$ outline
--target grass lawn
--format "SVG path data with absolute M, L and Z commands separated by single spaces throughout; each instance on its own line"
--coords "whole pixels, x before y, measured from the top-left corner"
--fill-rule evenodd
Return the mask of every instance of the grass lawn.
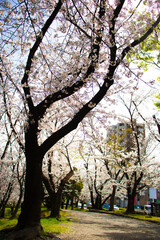
M 10 219 L 7 217 L 3 218 L 0 218 L 0 231 L 7 228 L 14 227 L 17 223 L 17 219 Z
M 106 211 L 108 213 L 121 215 L 123 216 L 130 217 L 142 220 L 150 221 L 157 222 L 155 223 L 160 224 L 160 217 L 152 216 L 147 215 L 138 213 L 131 214 L 127 214 L 125 213 L 126 209 L 122 208 L 118 209 L 120 210 L 111 211 L 107 210 L 103 210 Z
M 58 220 L 55 218 L 50 218 L 49 215 L 49 211 L 48 211 L 44 209 L 44 212 L 42 209 L 42 213 L 41 224 L 43 228 L 44 232 L 57 233 L 63 233 L 68 231 L 69 229 L 70 221 L 66 212 L 61 211 L 60 213 L 61 217 L 60 220 Z
M 41 222 L 44 232 L 57 233 L 67 232 L 69 228 L 70 221 L 65 212 L 61 211 L 61 216 L 60 220 L 58 220 L 54 218 L 50 218 L 49 216 L 49 212 L 46 208 L 42 208 L 42 215 Z M 17 218 L 13 219 L 10 219 L 10 215 L 8 209 L 6 209 L 6 214 L 5 218 L 0 218 L 0 231 L 7 228 L 14 227 L 17 223 Z

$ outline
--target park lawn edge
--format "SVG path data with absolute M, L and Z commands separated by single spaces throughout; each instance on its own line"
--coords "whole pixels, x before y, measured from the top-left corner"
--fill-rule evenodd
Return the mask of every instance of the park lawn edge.
M 89 211 L 102 213 L 106 214 L 110 214 L 124 217 L 129 218 L 135 219 L 143 221 L 145 221 L 153 223 L 160 225 L 160 217 L 152 216 L 147 215 L 138 213 L 130 214 L 125 213 L 126 209 L 124 210 L 119 210 L 111 211 L 102 209 L 102 210 L 89 209 Z

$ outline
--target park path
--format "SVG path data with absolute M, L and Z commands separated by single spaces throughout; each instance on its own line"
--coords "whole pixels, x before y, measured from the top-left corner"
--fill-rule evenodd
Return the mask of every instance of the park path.
M 62 234 L 58 235 L 59 238 L 63 240 L 123 240 L 160 240 L 160 225 L 155 224 L 143 221 L 117 216 L 109 214 L 105 214 L 92 212 L 87 212 L 71 211 L 67 210 L 68 214 L 70 215 L 71 223 L 67 232 Z

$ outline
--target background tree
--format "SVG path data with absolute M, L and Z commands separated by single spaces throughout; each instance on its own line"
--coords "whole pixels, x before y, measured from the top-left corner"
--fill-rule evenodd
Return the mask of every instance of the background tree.
M 112 189 L 110 201 L 110 205 L 109 209 L 110 211 L 114 211 L 115 197 L 117 188 L 119 191 L 121 187 L 121 183 L 124 177 L 124 175 L 122 169 L 122 168 L 127 157 L 126 151 L 126 150 L 121 144 L 123 137 L 122 135 L 118 136 L 114 134 L 110 134 L 108 137 L 106 145 L 105 154 L 104 153 L 101 148 L 101 153 L 103 153 L 104 159 L 104 163 L 109 176 L 110 176 L 110 180 L 112 183 Z
M 18 150 L 15 146 L 17 144 L 11 142 L 9 145 L 12 145 L 7 147 L 10 148 L 10 155 L 8 150 L 7 154 L 4 154 L 2 159 L 1 157 L 0 166 L 1 178 L 0 205 L 0 217 L 4 217 L 6 205 L 10 205 L 13 211 L 11 212 L 13 218 L 16 214 L 20 205 L 23 196 L 24 188 L 25 165 L 24 163 L 23 152 L 19 148 L 18 146 Z
M 49 195 L 48 200 L 49 203 L 48 206 L 51 211 L 50 217 L 54 217 L 59 218 L 60 216 L 60 209 L 62 202 L 62 193 L 66 183 L 73 176 L 74 172 L 71 166 L 70 160 L 67 147 L 66 145 L 64 150 L 61 143 L 60 148 L 52 149 L 48 152 L 48 157 L 47 155 L 46 163 L 48 170 L 48 174 L 46 174 L 43 170 L 43 174 L 42 179 L 46 189 Z M 66 149 L 66 153 L 64 152 Z M 65 158 L 64 160 L 64 156 L 65 154 Z
M 130 132 L 130 141 L 127 141 L 129 146 L 128 152 L 129 150 L 130 156 L 124 165 L 124 169 L 127 168 L 124 172 L 127 182 L 126 181 L 127 187 L 127 192 L 128 200 L 127 213 L 133 213 L 134 211 L 134 200 L 137 193 L 139 191 L 145 187 L 146 187 L 147 183 L 147 176 L 149 181 L 150 181 L 150 165 L 155 164 L 152 160 L 149 160 L 149 157 L 152 153 L 152 149 L 149 144 L 150 143 L 150 139 L 146 137 L 145 129 L 145 125 L 143 124 L 139 125 L 136 121 L 138 114 L 136 110 L 136 107 L 134 99 L 133 101 L 134 96 L 131 95 L 131 98 L 130 103 L 127 104 L 124 99 L 121 99 L 128 112 L 128 116 L 129 121 L 128 121 Z
M 82 189 L 83 189 L 83 182 L 80 176 L 76 175 L 78 176 L 74 176 L 73 179 L 68 180 L 65 185 L 63 191 L 63 201 L 66 201 L 66 210 L 68 207 L 70 201 L 71 209 L 73 210 L 75 204 L 75 207 L 78 207 L 78 203 Z M 75 171 L 76 173 L 76 168 Z
M 106 126 L 102 123 L 98 121 L 95 117 L 90 117 L 88 123 L 86 126 L 85 136 L 86 134 L 86 140 L 80 144 L 80 149 L 79 149 L 81 157 L 84 161 L 84 166 L 86 170 L 86 182 L 87 182 L 91 197 L 92 207 L 96 209 L 101 209 L 105 202 L 110 198 L 110 209 L 114 210 L 113 209 L 114 203 L 114 199 L 117 187 L 119 188 L 122 177 L 121 173 L 122 151 L 122 145 L 118 149 L 118 144 L 115 140 L 113 135 L 111 139 L 107 139 L 107 133 Z
M 3 84 L 2 92 L 8 92 L 8 103 L 11 107 L 13 117 L 15 110 L 12 103 L 16 101 L 17 105 L 16 110 L 20 113 L 22 118 L 19 129 L 24 129 L 25 135 L 24 140 L 25 144 L 26 172 L 24 201 L 22 206 L 22 210 L 17 225 L 17 230 L 30 228 L 30 238 L 33 238 L 41 232 L 40 220 L 40 216 L 42 181 L 42 162 L 45 155 L 50 149 L 54 145 L 67 134 L 74 130 L 86 115 L 103 99 L 115 80 L 121 77 L 124 71 L 126 74 L 128 67 L 124 60 L 129 51 L 137 46 L 142 42 L 151 34 L 157 26 L 160 20 L 157 1 L 143 5 L 143 11 L 138 11 L 139 4 L 136 6 L 130 2 L 124 0 L 114 1 L 111 6 L 110 1 L 84 1 L 80 2 L 70 1 L 63 2 L 60 0 L 57 2 L 51 1 L 35 1 L 11 2 L 10 4 L 6 1 L 1 3 L 2 10 L 1 15 L 2 22 L 1 27 L 1 80 Z M 51 114 L 58 114 L 63 126 L 54 132 L 49 132 L 50 118 Z M 66 98 L 69 104 L 67 115 L 65 107 L 58 109 L 54 108 L 54 103 L 61 102 L 61 106 L 65 104 Z M 48 136 L 42 143 L 39 137 L 47 127 L 48 132 Z M 145 22 L 142 16 L 146 17 L 145 12 L 148 12 L 148 17 Z M 142 21 L 135 24 L 140 16 Z M 78 97 L 81 101 L 75 102 Z M 48 123 L 46 128 L 45 126 L 46 121 Z M 92 94 L 89 89 L 93 89 Z M 25 125 L 25 129 L 20 126 Z M 151 13 L 154 8 L 154 14 Z
M 85 135 L 85 139 L 82 141 L 80 141 L 79 148 L 80 157 L 84 164 L 85 173 L 83 177 L 83 182 L 87 183 L 90 194 L 90 199 L 92 204 L 92 208 L 97 209 L 102 209 L 103 202 L 106 201 L 106 197 L 104 194 L 105 185 L 109 179 L 107 177 L 104 172 L 104 164 L 96 158 L 96 154 L 95 153 L 98 146 L 97 142 L 102 140 L 102 138 L 98 138 L 99 134 L 99 132 L 97 129 L 97 123 L 98 123 L 97 119 L 92 116 L 90 116 L 90 117 L 86 119 L 89 121 L 85 121 L 85 126 L 83 129 L 83 134 Z

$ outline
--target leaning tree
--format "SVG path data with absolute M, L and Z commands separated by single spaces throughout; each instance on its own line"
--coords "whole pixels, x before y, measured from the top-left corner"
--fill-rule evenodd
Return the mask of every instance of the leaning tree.
M 18 0 L 12 1 L 3 0 L 0 4 L 2 8 L 0 29 L 1 35 L 1 54 L 0 58 L 1 70 L 0 74 L 1 88 L 1 93 L 5 92 L 6 96 L 6 100 L 3 104 L 10 106 L 9 114 L 13 123 L 10 130 L 11 132 L 14 125 L 14 134 L 19 132 L 24 128 L 24 139 L 20 139 L 25 145 L 26 170 L 25 189 L 24 199 L 16 230 L 21 230 L 29 228 L 33 238 L 41 232 L 40 218 L 42 177 L 42 163 L 45 155 L 53 145 L 66 135 L 75 129 L 82 120 L 106 95 L 112 85 L 120 89 L 129 84 L 130 70 L 126 57 L 128 53 L 134 49 L 138 49 L 140 44 L 151 34 L 158 25 L 160 20 L 159 11 L 159 1 L 146 1 L 116 0 L 112 1 L 108 0 L 84 0 L 80 1 L 72 0 L 63 1 L 47 0 L 26 0 L 22 1 Z M 53 132 L 49 129 L 54 120 L 54 114 L 58 120 L 58 130 Z M 41 141 L 41 137 L 46 130 L 48 133 L 47 137 Z M 124 74 L 129 79 L 123 78 Z M 20 120 L 16 123 L 17 116 Z M 114 81 L 118 84 L 113 85 Z

